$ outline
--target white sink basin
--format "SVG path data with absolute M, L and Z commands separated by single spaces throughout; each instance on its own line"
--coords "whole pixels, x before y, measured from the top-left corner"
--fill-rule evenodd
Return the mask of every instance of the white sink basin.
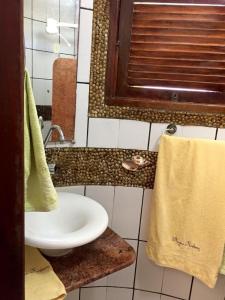
M 59 256 L 64 255 L 72 251 L 72 248 L 86 244 L 94 240 L 104 232 L 108 224 L 108 216 L 106 211 L 100 204 L 90 198 L 72 193 L 58 193 L 59 201 L 59 206 L 56 210 L 49 212 L 25 212 L 25 243 L 27 245 L 39 248 L 43 253 L 49 256 Z

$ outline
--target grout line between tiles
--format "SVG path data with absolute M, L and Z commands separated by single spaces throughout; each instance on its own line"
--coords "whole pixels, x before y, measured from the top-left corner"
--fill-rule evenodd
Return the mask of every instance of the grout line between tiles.
M 100 286 L 86 286 L 82 287 L 82 289 L 86 289 L 99 288 L 108 288 L 106 287 L 111 288 L 125 289 L 132 290 L 134 289 L 131 287 L 127 287 L 115 286 L 111 285 L 107 286 L 103 286 L 99 285 Z
M 147 240 L 145 240 L 139 239 L 139 242 L 147 243 Z
M 87 126 L 86 139 L 86 147 L 88 147 L 89 137 L 89 125 L 90 121 L 89 123 L 89 118 L 87 115 Z
M 148 137 L 147 150 L 149 150 L 150 142 L 151 131 L 152 123 L 150 123 L 149 126 L 149 133 Z
M 57 55 L 64 55 L 76 57 L 76 55 L 74 54 L 62 52 L 56 53 L 54 51 L 39 49 L 33 48 L 33 46 L 32 44 L 32 48 L 26 47 L 27 50 L 30 50 L 38 52 L 47 53 Z
M 134 291 L 138 291 L 148 293 L 159 295 L 170 297 L 172 299 L 184 300 L 186 299 L 175 296 L 164 293 L 157 292 L 148 290 L 140 289 L 134 289 Z M 107 288 L 105 289 L 109 288 L 122 289 L 133 290 L 133 288 L 131 287 L 127 287 L 115 286 L 111 285 L 107 286 L 100 285 L 98 286 L 86 286 L 82 287 L 82 289 L 86 289 L 103 288 Z
M 74 50 L 74 55 L 77 55 L 77 49 L 78 45 L 77 32 L 78 34 L 77 30 L 74 29 L 74 40 L 73 44 Z M 75 12 L 74 21 L 75 25 L 77 22 L 77 25 L 79 20 L 77 20 L 77 13 L 76 9 L 77 11 L 77 7 L 75 4 Z M 80 10 L 80 2 L 79 4 L 79 12 Z M 77 68 L 76 67 L 76 72 L 77 73 Z M 77 77 L 77 75 L 78 74 L 76 74 L 76 79 Z M 79 32 L 79 27 L 78 30 Z
M 133 289 L 132 300 L 134 300 L 135 288 L 136 279 L 137 269 L 138 262 L 139 246 L 140 242 L 139 241 L 141 229 L 141 222 L 143 209 L 144 199 L 144 189 L 142 189 L 142 201 L 140 214 L 139 225 L 138 236 L 137 249 L 135 265 L 134 276 L 133 285 Z
M 217 140 L 218 132 L 219 130 L 220 129 L 216 128 L 215 140 Z
M 165 274 L 165 268 L 163 268 L 163 273 L 161 285 L 161 295 L 163 293 L 163 289 Z
M 188 300 L 191 300 L 192 292 L 194 280 L 194 277 L 192 277 L 192 279 L 191 283 L 189 296 Z
M 153 291 L 151 291 L 140 289 L 135 289 L 135 290 L 144 292 L 149 293 L 161 295 L 169 297 L 172 299 L 175 299 L 184 300 L 186 299 L 182 298 L 170 295 L 165 293 L 161 293 Z
M 77 81 L 77 84 L 85 84 L 89 85 L 89 82 L 87 82 Z
M 79 7 L 78 23 L 78 28 L 79 28 L 78 32 L 77 47 L 77 63 L 76 78 L 78 78 L 79 62 L 79 52 L 80 42 L 81 26 L 81 0 L 80 0 Z M 82 83 L 78 81 L 77 81 L 77 83 Z
M 79 297 L 78 295 L 79 300 L 81 300 L 81 288 L 79 288 Z
M 88 8 L 80 6 L 80 9 L 91 11 L 93 12 L 93 9 L 92 8 Z
M 105 292 L 106 292 L 105 296 L 105 300 L 107 300 L 108 296 L 108 287 L 107 285 Z
M 78 54 L 76 54 L 77 60 L 77 67 L 76 74 L 76 78 L 78 78 L 78 74 L 79 58 L 79 51 L 80 35 L 80 10 L 81 0 L 79 2 L 79 12 L 77 22 L 78 26 L 77 41 L 76 53 Z M 74 33 L 75 35 L 75 30 Z
M 42 20 L 34 19 L 33 17 L 29 18 L 31 17 L 25 17 L 24 15 L 24 19 L 27 19 L 33 21 L 47 24 L 47 22 Z M 33 8 L 32 10 L 32 15 L 33 13 Z
M 111 226 L 113 230 L 113 224 L 114 212 L 115 202 L 116 190 L 116 186 L 114 186 L 113 189 L 113 205 L 112 209 L 111 222 Z

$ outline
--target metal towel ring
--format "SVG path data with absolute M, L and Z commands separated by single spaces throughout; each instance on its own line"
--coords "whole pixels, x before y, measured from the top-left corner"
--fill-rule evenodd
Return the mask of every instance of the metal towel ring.
M 177 132 L 177 128 L 176 124 L 169 124 L 166 129 L 165 132 L 165 134 L 172 135 L 176 133 Z

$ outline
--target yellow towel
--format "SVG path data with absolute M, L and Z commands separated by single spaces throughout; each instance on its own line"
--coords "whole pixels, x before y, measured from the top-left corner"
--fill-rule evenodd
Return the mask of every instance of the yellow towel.
M 150 218 L 150 229 L 147 247 L 147 253 L 149 258 L 159 265 L 174 268 L 185 272 L 195 276 L 211 288 L 215 286 L 223 255 L 225 240 L 225 223 L 224 219 L 225 207 L 225 142 L 196 139 L 190 139 L 166 136 L 161 136 L 160 145 L 152 204 Z
M 51 266 L 47 260 L 43 257 L 37 249 L 27 246 L 25 248 L 25 300 L 54 300 L 52 299 L 63 300 L 66 295 L 65 287 L 64 286 L 54 272 Z
M 31 83 L 28 72 L 26 70 L 25 74 L 24 87 L 24 153 L 25 175 L 25 211 L 48 211 L 57 208 L 57 195 L 52 182 L 46 160 L 42 137 L 37 114 Z

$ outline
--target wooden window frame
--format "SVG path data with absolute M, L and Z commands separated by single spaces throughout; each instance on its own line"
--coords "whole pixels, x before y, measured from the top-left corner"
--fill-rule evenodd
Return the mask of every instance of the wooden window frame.
M 168 100 L 166 101 L 156 99 L 159 94 L 158 90 L 151 90 L 151 99 L 149 99 L 149 91 L 146 97 L 142 97 L 138 96 L 137 90 L 133 89 L 133 93 L 127 93 L 126 84 L 123 80 L 118 80 L 118 78 L 123 78 L 124 71 L 125 73 L 128 57 L 124 55 L 124 59 L 118 68 L 119 55 L 123 55 L 123 50 L 120 50 L 120 34 L 122 34 L 124 39 L 124 31 L 121 31 L 119 27 L 127 28 L 131 28 L 131 18 L 120 19 L 120 11 L 126 9 L 127 15 L 132 8 L 133 0 L 109 0 L 109 29 L 108 50 L 106 74 L 105 93 L 105 104 L 113 106 L 125 106 L 145 108 L 151 108 L 160 110 L 181 111 L 187 111 L 201 113 L 225 113 L 225 104 L 213 104 L 186 102 L 184 100 L 190 98 L 190 92 L 187 91 L 175 93 L 172 91 L 168 91 Z M 126 33 L 125 43 L 128 44 L 130 33 Z M 183 3 L 183 0 L 174 0 L 169 2 Z M 182 102 L 176 101 L 182 92 Z M 216 4 L 224 4 L 223 0 L 218 0 Z M 198 0 L 199 4 L 200 4 L 206 1 Z M 196 92 L 194 97 L 198 97 L 198 92 Z M 192 3 L 191 0 L 184 1 Z M 169 99 L 173 99 L 175 101 L 168 101 Z M 158 0 L 160 3 L 165 1 Z

